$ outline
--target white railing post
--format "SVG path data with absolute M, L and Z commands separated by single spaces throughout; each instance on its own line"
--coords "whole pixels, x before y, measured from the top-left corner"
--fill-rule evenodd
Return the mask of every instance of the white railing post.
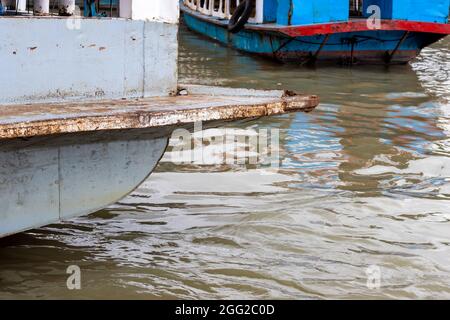
M 188 7 L 193 10 L 197 10 L 198 4 L 198 0 L 184 0 L 183 3 Z
M 213 15 L 214 10 L 215 6 L 215 0 L 209 0 L 209 9 L 208 7 L 209 11 L 208 9 L 210 15 Z
M 17 0 L 17 7 L 18 11 L 26 11 L 27 3 L 27 1 L 25 0 Z
M 26 0 L 3 0 L 2 2 L 3 6 L 6 6 L 8 10 L 10 10 L 14 9 L 20 12 L 21 11 L 25 11 L 26 9 Z
M 43 16 L 44 15 L 49 15 L 50 1 L 48 0 L 34 0 L 34 4 L 33 13 L 35 15 Z
M 252 22 L 255 23 L 263 23 L 264 17 L 264 0 L 256 0 L 256 14 Z
M 68 16 L 74 15 L 75 11 L 75 0 L 59 0 L 59 15 Z
M 230 19 L 233 13 L 231 10 L 231 5 L 232 1 L 235 1 L 237 7 L 241 2 L 240 0 L 203 0 L 203 5 L 201 4 L 201 0 L 183 0 L 184 3 L 188 8 L 206 15 L 216 17 L 222 19 Z M 264 23 L 264 0 L 256 0 L 256 13 L 248 22 L 255 23 Z M 216 10 L 216 5 L 217 1 L 218 1 L 218 9 Z
M 220 14 L 221 15 L 223 15 L 223 0 L 220 0 L 219 2 L 219 6 L 218 11 Z

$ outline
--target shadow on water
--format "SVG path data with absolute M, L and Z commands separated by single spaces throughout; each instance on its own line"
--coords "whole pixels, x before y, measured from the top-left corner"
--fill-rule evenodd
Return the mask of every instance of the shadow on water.
M 22 297 L 31 298 L 297 298 L 450 298 L 450 292 L 450 112 L 450 57 L 449 40 L 444 40 L 424 52 L 411 66 L 377 67 L 329 67 L 310 69 L 280 64 L 246 55 L 204 39 L 182 28 L 180 38 L 180 76 L 182 82 L 264 89 L 281 88 L 320 95 L 322 103 L 312 114 L 296 114 L 262 119 L 228 127 L 238 132 L 254 132 L 261 128 L 276 128 L 280 129 L 281 168 L 275 172 L 262 168 L 247 170 L 239 166 L 227 165 L 176 164 L 163 161 L 154 175 L 129 197 L 103 211 L 59 225 L 55 225 L 0 240 L 0 298 Z M 83 290 L 71 293 L 65 288 L 66 268 L 72 264 L 80 265 L 83 273 Z M 380 267 L 382 277 L 379 291 L 367 288 L 367 268 L 374 265 Z

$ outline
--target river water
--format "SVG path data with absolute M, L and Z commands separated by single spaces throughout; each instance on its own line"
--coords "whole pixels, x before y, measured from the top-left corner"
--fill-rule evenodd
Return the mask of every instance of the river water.
M 279 132 L 281 167 L 259 165 L 251 167 L 238 164 L 172 163 L 169 151 L 154 175 L 129 197 L 103 211 L 65 223 L 31 231 L 0 240 L 0 298 L 137 298 L 150 299 L 173 298 L 295 299 L 400 298 L 450 298 L 450 41 L 444 40 L 425 51 L 411 66 L 384 67 L 333 67 L 307 69 L 251 57 L 211 42 L 181 29 L 180 76 L 183 82 L 267 89 L 282 88 L 320 95 L 321 106 L 311 114 L 292 114 L 228 126 L 229 131 L 249 136 L 268 128 L 276 128 Z M 70 292 L 66 286 L 66 268 L 78 264 L 82 273 L 82 290 Z M 208 157 L 218 156 L 214 151 L 206 151 Z

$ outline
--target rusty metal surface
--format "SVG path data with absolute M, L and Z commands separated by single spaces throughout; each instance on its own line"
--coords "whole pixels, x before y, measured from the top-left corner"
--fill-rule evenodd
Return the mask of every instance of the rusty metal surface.
M 44 136 L 65 133 L 76 133 L 112 130 L 137 129 L 182 125 L 199 121 L 204 122 L 222 120 L 226 121 L 274 115 L 300 111 L 307 112 L 312 111 L 319 103 L 317 96 L 297 95 L 290 92 L 274 91 L 261 91 L 205 88 L 192 86 L 184 88 L 181 92 L 187 94 L 170 97 L 151 98 L 131 100 L 115 100 L 75 103 L 37 104 L 0 106 L 0 139 L 22 138 Z

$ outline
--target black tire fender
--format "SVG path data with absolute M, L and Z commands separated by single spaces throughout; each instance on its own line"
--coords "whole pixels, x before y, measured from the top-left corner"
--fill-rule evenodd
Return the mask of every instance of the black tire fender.
M 236 9 L 229 21 L 228 30 L 229 32 L 233 33 L 237 33 L 242 30 L 250 18 L 252 11 L 252 1 L 250 0 L 245 0 L 241 2 L 240 3 L 239 5 Z

